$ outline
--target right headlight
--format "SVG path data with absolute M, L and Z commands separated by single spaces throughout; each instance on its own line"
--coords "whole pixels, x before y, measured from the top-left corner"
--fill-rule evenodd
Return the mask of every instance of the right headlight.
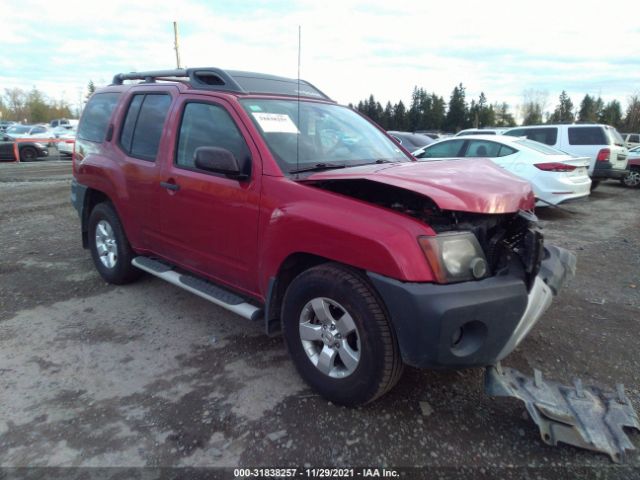
M 485 277 L 488 273 L 488 265 L 484 254 L 473 232 L 448 232 L 434 236 L 420 236 L 418 241 L 439 283 L 448 283 L 472 280 Z

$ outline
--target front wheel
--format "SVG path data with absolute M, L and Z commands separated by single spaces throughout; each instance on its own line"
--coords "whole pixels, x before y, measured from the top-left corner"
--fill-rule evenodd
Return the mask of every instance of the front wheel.
M 134 281 L 141 275 L 141 271 L 133 266 L 131 262 L 135 255 L 130 246 L 116 211 L 110 203 L 100 203 L 94 207 L 90 215 L 88 237 L 91 254 L 96 268 L 105 281 L 114 284 L 125 284 Z
M 324 264 L 307 270 L 294 279 L 287 290 L 283 304 L 282 317 L 285 342 L 298 371 L 304 380 L 324 397 L 338 404 L 353 406 L 371 402 L 391 389 L 400 378 L 403 367 L 395 335 L 381 302 L 373 288 L 364 277 L 354 270 L 338 264 Z
M 640 169 L 635 168 L 630 170 L 628 174 L 620 180 L 622 184 L 628 187 L 636 187 L 640 186 Z

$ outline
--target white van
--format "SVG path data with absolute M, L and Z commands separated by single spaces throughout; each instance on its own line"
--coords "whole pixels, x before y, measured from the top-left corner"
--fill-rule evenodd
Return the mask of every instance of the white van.
M 518 127 L 506 131 L 504 135 L 523 137 L 546 144 L 575 156 L 590 158 L 589 174 L 592 179 L 592 189 L 602 180 L 609 179 L 621 179 L 628 173 L 627 166 L 628 150 L 623 139 L 616 129 L 608 125 L 594 124 L 562 124 L 558 125 L 542 125 Z

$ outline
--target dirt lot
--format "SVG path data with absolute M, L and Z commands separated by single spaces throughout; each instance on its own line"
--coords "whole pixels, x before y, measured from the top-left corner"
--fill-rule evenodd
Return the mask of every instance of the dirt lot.
M 482 391 L 482 371 L 437 372 L 408 369 L 397 387 L 381 400 L 365 408 L 349 409 L 333 406 L 306 387 L 295 373 L 280 339 L 265 338 L 259 325 L 246 321 L 157 279 L 147 277 L 128 287 L 107 286 L 94 270 L 88 252 L 81 248 L 77 215 L 69 203 L 70 162 L 43 162 L 24 165 L 0 165 L 0 426 L 0 466 L 248 466 L 275 465 L 467 467 L 485 473 L 497 467 L 569 468 L 565 472 L 597 471 L 599 475 L 630 477 L 640 469 L 638 450 L 630 455 L 627 470 L 620 470 L 605 456 L 566 446 L 546 447 L 518 400 L 487 398 Z M 532 333 L 504 363 L 527 373 L 540 368 L 545 376 L 568 381 L 574 376 L 609 387 L 623 381 L 633 402 L 640 405 L 640 358 L 637 347 L 640 319 L 640 190 L 629 190 L 611 182 L 603 184 L 587 201 L 569 205 L 574 214 L 556 210 L 538 211 L 547 239 L 578 253 L 578 274 Z M 419 403 L 427 402 L 434 412 L 424 416 Z M 631 439 L 640 450 L 640 434 L 634 433 Z

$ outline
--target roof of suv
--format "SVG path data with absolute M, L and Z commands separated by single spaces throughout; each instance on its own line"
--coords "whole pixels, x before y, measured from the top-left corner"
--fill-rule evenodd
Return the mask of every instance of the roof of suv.
M 155 83 L 159 81 L 179 82 L 186 84 L 192 89 L 218 91 L 240 94 L 262 94 L 312 98 L 332 101 L 329 97 L 309 82 L 299 79 L 293 79 L 260 73 L 228 70 L 211 67 L 136 72 L 115 74 L 112 85 L 122 85 L 125 80 L 141 80 L 145 83 Z

